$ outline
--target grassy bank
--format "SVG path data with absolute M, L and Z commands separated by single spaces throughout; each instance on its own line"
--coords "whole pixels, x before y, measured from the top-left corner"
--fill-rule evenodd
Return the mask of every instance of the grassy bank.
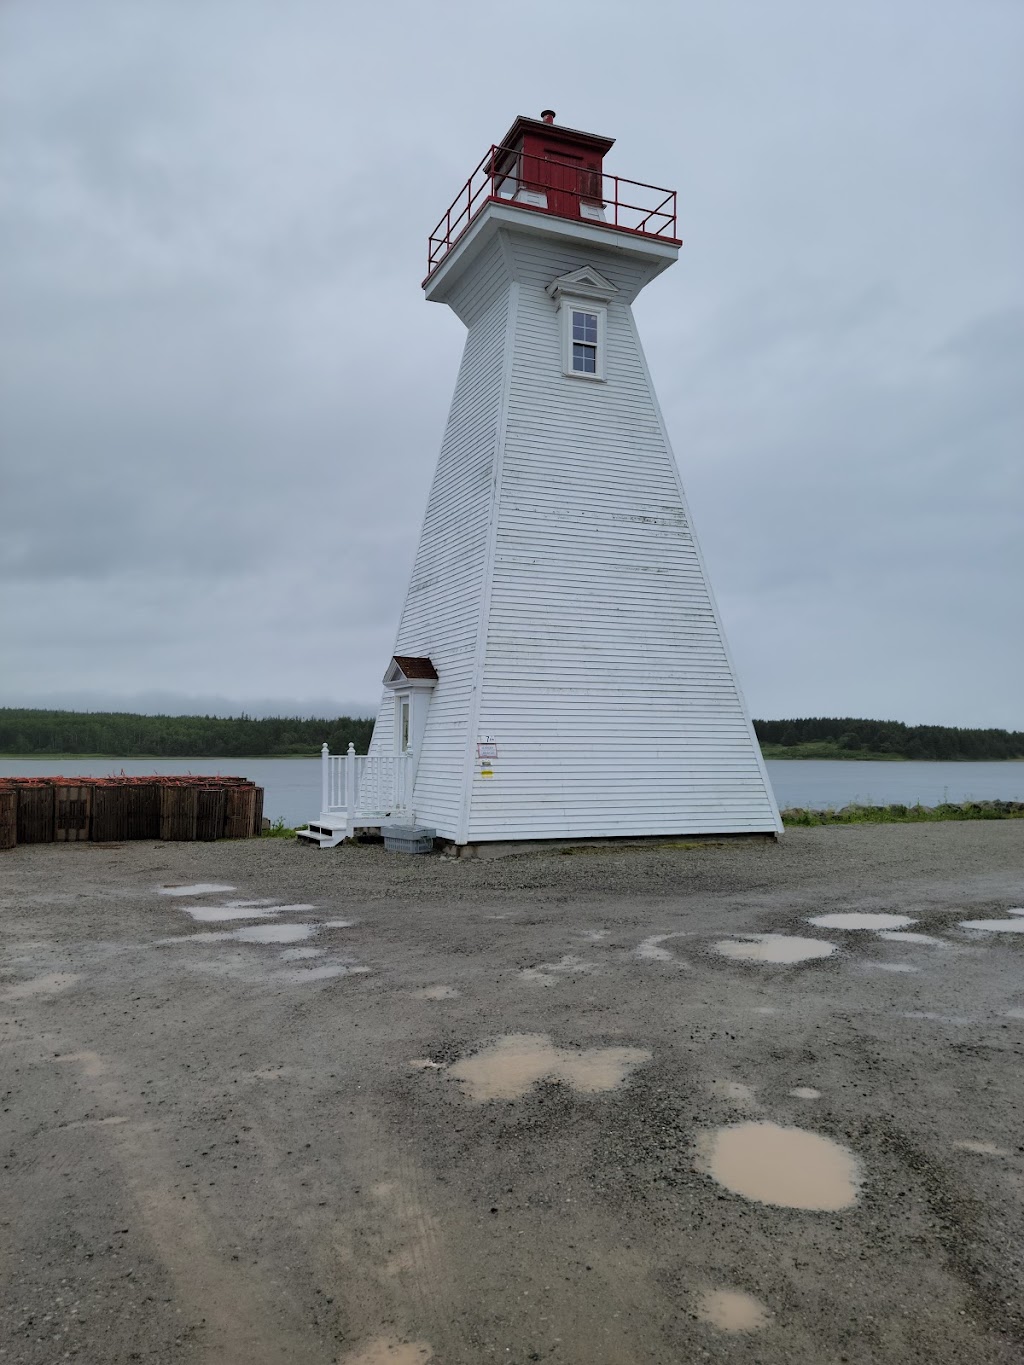
M 837 809 L 816 810 L 803 808 L 789 808 L 781 812 L 785 826 L 800 826 L 935 822 L 950 821 L 1024 819 L 1024 802 L 992 800 L 979 802 L 943 803 L 934 807 L 896 804 L 881 806 L 850 805 Z
M 814 759 L 900 762 L 908 760 L 906 755 L 890 752 L 884 752 L 867 749 L 848 749 L 830 741 L 809 741 L 791 745 L 762 742 L 761 748 L 764 759 Z
M 853 760 L 881 762 L 903 762 L 907 761 L 942 762 L 996 761 L 1009 762 L 1021 762 L 1017 756 L 978 759 L 963 755 L 957 755 L 942 759 L 885 751 L 845 748 L 836 743 L 828 741 L 808 741 L 791 745 L 762 742 L 761 748 L 764 759 L 821 759 L 846 761 Z
M 279 817 L 271 826 L 271 827 L 263 832 L 262 838 L 294 838 L 297 828 L 286 826 L 282 817 Z
M 849 806 L 838 809 L 815 810 L 800 808 L 789 808 L 781 812 L 786 827 L 830 825 L 942 822 L 947 821 L 1024 819 L 1024 802 L 990 801 L 989 802 L 947 803 L 934 807 L 895 805 L 883 806 Z M 292 838 L 297 830 L 286 826 L 280 818 L 262 837 Z M 679 845 L 688 849 L 702 846 L 697 843 Z

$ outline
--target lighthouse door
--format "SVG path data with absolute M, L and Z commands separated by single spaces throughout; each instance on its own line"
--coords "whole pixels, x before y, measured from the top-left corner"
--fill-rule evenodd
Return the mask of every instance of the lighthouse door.
M 563 217 L 580 217 L 580 192 L 584 158 L 560 153 L 545 153 L 544 178 L 548 196 L 548 211 Z

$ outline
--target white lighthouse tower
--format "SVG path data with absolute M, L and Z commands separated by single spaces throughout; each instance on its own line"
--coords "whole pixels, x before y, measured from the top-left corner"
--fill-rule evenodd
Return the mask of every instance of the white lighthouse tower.
M 325 760 L 323 830 L 396 823 L 426 827 L 457 846 L 498 841 L 782 832 L 778 811 L 730 657 L 633 317 L 632 300 L 678 256 L 675 194 L 604 172 L 611 139 L 562 127 L 547 110 L 539 120 L 521 117 L 483 159 L 430 239 L 426 298 L 450 306 L 469 331 L 368 757 Z

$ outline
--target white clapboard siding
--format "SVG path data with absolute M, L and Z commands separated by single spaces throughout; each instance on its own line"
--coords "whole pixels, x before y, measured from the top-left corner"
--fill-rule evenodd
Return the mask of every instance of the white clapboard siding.
M 557 221 L 528 215 L 482 239 L 444 297 L 470 329 L 395 652 L 431 657 L 440 676 L 429 707 L 415 787 L 415 819 L 459 843 L 498 840 L 780 831 L 778 812 L 734 673 L 629 304 L 654 272 L 649 257 L 618 234 L 609 250 L 598 230 L 589 242 L 558 235 Z M 555 279 L 588 264 L 618 288 L 607 309 L 607 382 L 588 382 L 563 375 L 559 315 L 545 288 Z M 386 752 L 392 745 L 393 699 L 385 695 L 372 744 Z M 488 738 L 498 745 L 493 763 L 478 762 L 476 742 Z
M 453 401 L 428 503 L 410 582 L 393 653 L 431 658 L 440 677 L 432 695 L 416 774 L 413 807 L 417 819 L 436 828 L 439 837 L 458 838 L 471 741 L 469 729 L 477 670 L 477 650 L 482 602 L 485 596 L 485 561 L 494 487 L 495 460 L 510 297 L 508 272 L 500 253 L 466 283 L 458 298 L 459 311 L 469 328 Z M 390 691 L 384 690 L 369 752 L 392 752 L 394 733 L 394 700 Z

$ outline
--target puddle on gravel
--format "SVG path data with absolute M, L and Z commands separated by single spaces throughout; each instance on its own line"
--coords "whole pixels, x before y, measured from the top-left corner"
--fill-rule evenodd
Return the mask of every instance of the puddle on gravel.
M 963 921 L 959 922 L 959 927 L 969 929 L 993 932 L 1013 932 L 1024 933 L 1024 917 L 1018 917 L 1013 919 L 999 920 L 985 920 Z
M 188 885 L 166 886 L 158 888 L 160 894 L 176 897 L 191 896 L 199 896 L 220 893 L 226 893 L 236 890 L 234 886 L 225 884 L 203 883 Z
M 321 948 L 307 947 L 299 947 L 284 950 L 279 954 L 281 961 L 293 961 L 309 959 L 326 955 L 326 950 Z
M 522 1096 L 541 1079 L 559 1080 L 584 1094 L 600 1093 L 619 1087 L 637 1067 L 651 1060 L 650 1051 L 635 1048 L 609 1047 L 578 1050 L 556 1048 L 548 1036 L 539 1034 L 514 1034 L 498 1039 L 475 1054 L 457 1062 L 449 1068 L 449 1075 L 464 1083 L 471 1099 L 479 1102 L 495 1099 L 514 1099 Z
M 711 1085 L 712 1092 L 717 1098 L 744 1106 L 752 1105 L 756 1103 L 755 1091 L 753 1087 L 739 1082 L 728 1080 L 717 1080 Z
M 447 985 L 437 985 L 414 990 L 412 994 L 414 998 L 429 1000 L 439 1000 L 455 998 L 459 995 L 459 991 L 454 987 Z
M 443 1069 L 443 1064 L 429 1059 L 412 1059 L 406 1064 L 411 1068 L 421 1070 L 439 1070 Z
M 8 986 L 0 990 L 0 1000 L 9 1001 L 18 1001 L 40 996 L 57 994 L 69 988 L 79 979 L 79 975 L 74 973 L 52 972 Z
M 635 950 L 635 955 L 643 959 L 657 961 L 670 961 L 674 959 L 674 955 L 671 950 L 659 946 L 665 941 L 678 935 L 670 932 L 651 936 L 642 941 Z
M 808 922 L 817 927 L 853 930 L 879 930 L 904 928 L 914 923 L 915 919 L 905 915 L 887 913 L 837 912 L 809 918 Z
M 316 933 L 319 926 L 312 924 L 270 924 L 244 927 L 232 930 L 205 932 L 159 940 L 158 946 L 183 943 L 208 943 L 234 941 L 265 944 L 294 943 L 309 937 Z
M 825 958 L 836 952 L 836 945 L 826 941 L 779 934 L 753 934 L 742 936 L 741 940 L 720 940 L 712 945 L 713 951 L 734 960 L 776 964 L 791 964 Z
M 356 922 L 355 920 L 345 919 L 337 919 L 329 921 L 323 923 L 321 927 L 329 929 L 336 929 L 352 927 Z
M 187 912 L 193 921 L 200 923 L 216 923 L 271 918 L 278 912 L 278 908 L 253 908 L 245 909 L 225 906 L 223 907 L 187 907 Z
M 278 904 L 266 901 L 255 902 L 231 902 L 223 906 L 185 906 L 186 913 L 195 921 L 202 923 L 214 923 L 256 919 L 272 918 L 282 913 L 304 913 L 316 909 L 313 904 Z
M 586 974 L 595 971 L 594 965 L 575 955 L 565 955 L 557 963 L 539 964 L 535 967 L 524 969 L 519 972 L 519 978 L 537 985 L 550 986 L 556 984 L 559 976 L 567 975 Z
M 727 1333 L 739 1333 L 761 1330 L 769 1324 L 771 1315 L 764 1305 L 751 1295 L 741 1291 L 723 1289 L 707 1290 L 699 1296 L 696 1306 L 696 1315 L 699 1320 Z
M 804 1129 L 753 1121 L 716 1129 L 698 1137 L 696 1168 L 733 1192 L 753 1201 L 776 1206 L 821 1211 L 838 1211 L 854 1204 L 860 1184 L 859 1165 L 853 1153 L 833 1140 Z
M 886 930 L 879 932 L 878 937 L 883 940 L 891 942 L 931 946 L 940 946 L 946 947 L 950 946 L 942 940 L 926 934 L 902 931 L 895 931 Z
M 1017 1020 L 1024 1020 L 1024 1007 L 1014 1007 L 1009 1009 L 1005 1012 L 1006 1017 Z
M 795 1087 L 788 1092 L 789 1096 L 805 1100 L 816 1100 L 820 1098 L 822 1092 L 812 1087 Z
M 314 924 L 293 924 L 276 924 L 244 927 L 231 931 L 231 937 L 241 942 L 267 944 L 290 943 L 311 937 L 317 932 L 318 926 Z
M 1006 1150 L 989 1141 L 969 1140 L 960 1140 L 952 1142 L 953 1147 L 959 1150 L 976 1154 L 1000 1156 L 1005 1156 L 1009 1154 Z
M 424 1365 L 435 1360 L 432 1348 L 426 1342 L 402 1342 L 392 1337 L 382 1337 L 373 1340 L 355 1351 L 340 1358 L 340 1365 Z

